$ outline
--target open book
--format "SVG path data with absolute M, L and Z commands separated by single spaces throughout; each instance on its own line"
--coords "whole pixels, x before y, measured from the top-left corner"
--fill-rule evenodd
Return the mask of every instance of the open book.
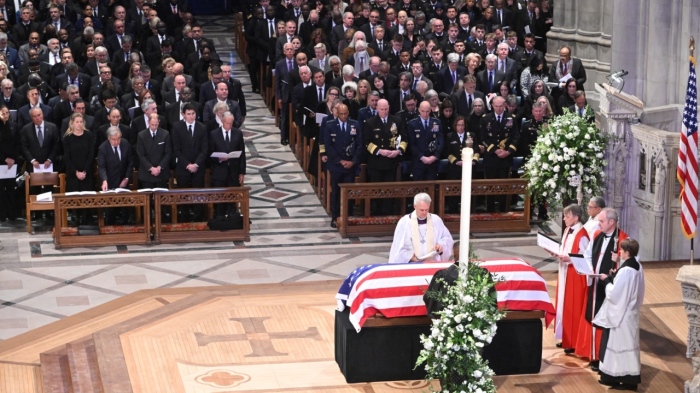
M 165 191 L 165 192 L 169 191 L 168 189 L 164 188 L 145 188 L 143 189 L 138 189 L 137 192 L 148 192 Z
M 63 195 L 69 196 L 84 195 L 95 195 L 98 193 L 94 191 L 83 191 L 81 192 L 67 192 Z
M 110 189 L 106 191 L 101 191 L 100 193 L 104 194 L 107 193 L 118 193 L 127 192 L 131 192 L 131 190 L 123 188 L 117 188 L 113 189 Z
M 577 273 L 581 275 L 592 276 L 600 276 L 600 274 L 596 274 L 593 270 L 592 266 L 585 259 L 584 255 L 580 254 L 569 254 L 570 258 L 575 269 Z
M 235 151 L 233 152 L 228 153 L 222 152 L 213 152 L 211 155 L 212 158 L 222 158 L 226 157 L 231 158 L 238 158 L 242 155 L 242 151 Z
M 49 192 L 38 194 L 36 197 L 36 201 L 39 202 L 52 202 L 52 193 L 50 190 Z

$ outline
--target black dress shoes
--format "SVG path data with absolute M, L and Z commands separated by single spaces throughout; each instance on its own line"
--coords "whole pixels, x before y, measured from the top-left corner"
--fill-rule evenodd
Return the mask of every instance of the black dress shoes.
M 570 354 L 575 352 L 575 349 L 573 348 L 567 348 L 563 350 L 565 354 Z
M 637 385 L 635 384 L 625 384 L 624 383 L 614 386 L 611 387 L 611 390 L 620 390 L 633 391 L 637 391 Z
M 285 139 L 281 141 L 281 144 L 285 146 L 289 144 L 289 141 L 286 139 Z
M 333 228 L 337 228 L 336 221 L 337 220 L 333 219 L 330 224 L 331 227 Z
M 599 371 L 599 361 L 591 361 L 589 365 L 592 371 L 597 372 Z
M 560 342 L 556 344 L 557 349 L 558 348 L 562 348 L 562 343 Z

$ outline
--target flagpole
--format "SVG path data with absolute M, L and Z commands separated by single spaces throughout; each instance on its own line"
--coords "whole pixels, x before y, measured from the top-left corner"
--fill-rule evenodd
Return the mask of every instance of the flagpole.
M 691 61 L 693 61 L 694 57 L 695 41 L 693 36 L 690 37 L 689 48 Z M 691 243 L 690 252 L 690 265 L 694 265 L 694 237 L 690 239 Z
M 469 259 L 470 220 L 471 202 L 472 163 L 474 152 L 471 143 L 468 142 L 468 147 L 462 149 L 462 171 L 461 194 L 460 235 L 459 259 L 460 265 L 460 276 L 463 280 L 467 280 L 467 275 Z

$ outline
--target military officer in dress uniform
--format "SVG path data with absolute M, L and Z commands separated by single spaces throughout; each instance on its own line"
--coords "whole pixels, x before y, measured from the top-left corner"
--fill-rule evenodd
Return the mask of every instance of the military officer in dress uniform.
M 330 173 L 331 187 L 331 227 L 336 228 L 336 220 L 340 213 L 340 191 L 339 184 L 344 183 L 350 183 L 354 181 L 356 169 L 360 163 L 362 151 L 362 138 L 359 123 L 355 120 L 349 118 L 349 108 L 345 105 L 340 103 L 337 107 L 338 120 L 327 124 L 325 128 L 324 142 L 327 159 L 327 169 Z
M 490 179 L 509 178 L 513 160 L 513 156 L 517 151 L 519 136 L 518 124 L 511 115 L 505 112 L 505 99 L 501 97 L 495 97 L 492 103 L 493 112 L 483 115 L 481 123 L 481 138 L 486 148 L 484 154 L 484 172 L 486 179 Z M 495 201 L 499 201 L 499 211 L 506 211 L 506 197 L 504 196 L 492 197 L 487 198 L 487 208 L 488 212 L 495 212 Z
M 537 102 L 532 105 L 532 118 L 524 123 L 520 131 L 520 136 L 518 152 L 518 156 L 522 156 L 525 164 L 530 159 L 533 147 L 535 146 L 539 130 L 546 121 L 544 116 L 546 108 L 544 103 Z M 548 218 L 545 204 L 544 202 L 539 204 L 538 209 L 538 220 L 545 220 Z M 531 206 L 531 214 L 534 214 L 534 210 Z
M 444 141 L 440 120 L 435 118 L 431 117 L 431 107 L 429 102 L 425 101 L 419 105 L 419 117 L 408 122 L 406 132 L 409 138 L 409 145 L 411 146 L 412 170 L 413 180 L 436 180 L 439 163 L 439 158 L 442 152 Z
M 462 149 L 468 147 L 475 148 L 471 165 L 475 168 L 480 156 L 478 147 L 480 143 L 480 138 L 479 133 L 474 133 L 467 129 L 467 122 L 465 116 L 457 115 L 454 121 L 454 131 L 450 132 L 446 137 L 445 146 L 448 156 L 448 160 L 450 164 L 447 175 L 450 180 L 462 179 L 463 162 L 462 159 Z M 447 207 L 450 213 L 459 213 L 458 207 L 459 197 L 450 197 L 447 201 Z M 476 206 L 473 202 L 471 206 Z
M 397 180 L 397 168 L 402 159 L 401 155 L 406 154 L 407 140 L 403 125 L 398 117 L 389 115 L 390 106 L 386 99 L 379 99 L 377 106 L 377 115 L 367 120 L 363 128 L 363 144 L 367 151 L 367 171 L 370 182 L 393 182 Z M 393 206 L 396 201 L 389 199 L 380 199 L 375 201 L 372 214 L 385 215 L 393 214 Z

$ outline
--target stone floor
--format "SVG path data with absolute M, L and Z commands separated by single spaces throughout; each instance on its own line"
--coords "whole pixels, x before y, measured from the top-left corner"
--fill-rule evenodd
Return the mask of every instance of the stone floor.
M 213 40 L 222 59 L 232 63 L 233 76 L 242 81 L 246 95 L 248 113 L 244 127 L 248 160 L 248 173 L 244 182 L 251 187 L 251 242 L 195 243 L 175 245 L 98 247 L 55 250 L 48 230 L 38 230 L 35 235 L 27 235 L 24 221 L 0 223 L 0 339 L 6 339 L 141 289 L 239 284 L 275 283 L 342 279 L 359 265 L 387 261 L 391 238 L 365 237 L 342 239 L 336 230 L 329 226 L 330 221 L 288 146 L 280 146 L 275 120 L 259 97 L 251 92 L 250 81 L 244 66 L 234 50 L 234 39 L 230 33 L 230 20 L 222 17 L 202 17 L 205 35 Z M 527 234 L 482 234 L 471 239 L 479 255 L 484 258 L 506 256 L 523 258 L 542 271 L 556 270 L 556 264 L 535 244 L 536 226 L 533 231 Z

